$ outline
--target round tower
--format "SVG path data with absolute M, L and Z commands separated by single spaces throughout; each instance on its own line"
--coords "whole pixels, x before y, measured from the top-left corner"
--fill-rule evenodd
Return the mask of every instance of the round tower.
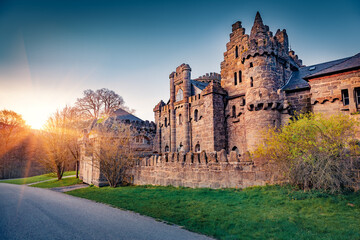
M 172 152 L 176 152 L 176 116 L 174 108 L 175 96 L 175 85 L 174 81 L 175 75 L 177 73 L 173 72 L 169 75 L 170 83 L 170 102 L 169 106 L 170 116 L 170 151 Z
M 183 85 L 184 108 L 184 141 L 183 145 L 185 153 L 190 151 L 190 124 L 189 120 L 190 116 L 189 107 L 189 98 L 191 95 L 191 69 L 189 65 L 188 64 L 184 64 L 183 66 L 182 64 Z
M 282 105 L 282 101 L 279 96 L 278 91 L 284 83 L 284 70 L 286 67 L 286 58 L 282 57 L 284 45 L 280 44 L 277 40 L 277 38 L 272 36 L 272 32 L 269 31 L 269 27 L 263 24 L 260 14 L 257 13 L 255 19 L 250 35 L 248 43 L 247 50 L 243 52 L 241 57 L 244 67 L 243 73 L 245 84 L 245 99 L 246 103 L 245 114 L 246 134 L 247 150 L 252 151 L 256 149 L 259 144 L 263 141 L 265 132 L 271 127 L 278 127 L 281 123 L 281 118 L 280 111 Z M 287 35 L 286 40 L 287 43 Z

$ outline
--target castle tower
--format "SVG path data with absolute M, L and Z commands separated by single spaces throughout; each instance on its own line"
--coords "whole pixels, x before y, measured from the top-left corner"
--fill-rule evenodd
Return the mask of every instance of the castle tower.
M 221 72 L 222 78 L 221 85 L 228 92 L 227 117 L 227 130 L 229 142 L 228 150 L 233 150 L 232 148 L 240 149 L 240 153 L 254 150 L 263 139 L 263 134 L 269 127 L 280 126 L 281 122 L 281 110 L 284 100 L 279 90 L 285 83 L 291 73 L 290 64 L 296 65 L 289 56 L 288 42 L 288 38 L 285 30 L 278 30 L 274 37 L 268 26 L 264 25 L 259 12 L 257 12 L 253 26 L 249 35 L 245 34 L 245 29 L 241 27 L 241 22 L 236 22 L 232 27 L 232 32 L 230 35 L 230 42 L 227 43 L 227 50 L 224 54 L 224 60 L 221 65 L 222 70 Z
M 170 151 L 172 152 L 176 152 L 176 116 L 174 107 L 175 99 L 175 89 L 174 80 L 176 73 L 174 72 L 172 72 L 169 77 L 170 81 L 170 102 L 169 106 L 170 112 Z

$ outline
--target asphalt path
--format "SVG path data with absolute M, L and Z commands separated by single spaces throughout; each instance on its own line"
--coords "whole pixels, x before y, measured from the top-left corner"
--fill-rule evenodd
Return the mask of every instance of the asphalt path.
M 143 216 L 129 211 L 125 211 L 102 204 L 46 189 L 34 188 L 23 185 L 19 185 L 0 183 L 0 239 L 4 240 L 11 239 L 31 240 L 52 239 L 103 239 L 170 239 L 179 240 L 184 239 L 188 240 L 195 239 L 210 239 L 208 237 L 187 231 L 175 225 L 169 225 L 155 220 L 149 217 Z

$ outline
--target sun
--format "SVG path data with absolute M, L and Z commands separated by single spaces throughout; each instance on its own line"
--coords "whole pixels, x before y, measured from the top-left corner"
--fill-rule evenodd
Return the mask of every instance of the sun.
M 40 119 L 35 116 L 36 117 L 33 117 L 25 119 L 26 120 L 26 124 L 30 126 L 32 129 L 36 129 L 38 130 L 42 129 L 45 123 L 46 122 L 42 119 Z

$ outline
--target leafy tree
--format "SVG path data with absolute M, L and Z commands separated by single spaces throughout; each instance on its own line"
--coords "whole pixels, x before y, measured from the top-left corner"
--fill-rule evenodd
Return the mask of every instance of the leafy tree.
M 132 142 L 133 132 L 130 125 L 116 122 L 109 123 L 109 121 L 105 121 L 97 126 L 93 135 L 95 139 L 94 150 L 93 152 L 96 163 L 94 166 L 100 169 L 101 172 L 108 182 L 111 187 L 116 187 L 121 182 L 127 179 L 127 171 L 135 162 L 134 158 L 135 158 L 131 142 Z
M 267 163 L 265 166 L 273 173 L 273 176 L 281 180 L 285 180 L 306 190 L 310 188 L 328 190 L 332 192 L 340 191 L 346 187 L 353 186 L 355 180 L 352 171 L 353 166 L 359 164 L 359 146 L 355 136 L 357 121 L 349 116 L 342 114 L 325 117 L 319 114 L 302 114 L 280 129 L 270 129 L 266 134 L 266 142 L 255 151 L 254 156 L 257 161 Z

